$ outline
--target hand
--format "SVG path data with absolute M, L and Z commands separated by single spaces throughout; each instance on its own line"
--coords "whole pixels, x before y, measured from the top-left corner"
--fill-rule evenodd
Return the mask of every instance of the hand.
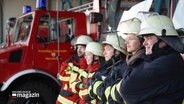
M 78 82 L 80 83 L 76 83 L 78 84 L 76 85 L 78 89 L 83 89 L 85 86 L 85 84 L 81 82 Z
M 71 71 L 73 66 L 74 66 L 73 63 L 68 63 L 68 65 L 66 69 L 65 68 L 65 72 L 67 72 Z

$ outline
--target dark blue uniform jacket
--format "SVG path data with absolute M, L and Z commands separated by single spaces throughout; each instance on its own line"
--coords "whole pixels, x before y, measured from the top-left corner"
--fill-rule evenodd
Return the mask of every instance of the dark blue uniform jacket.
M 184 63 L 179 53 L 176 52 L 172 50 L 170 51 L 169 51 L 164 54 L 157 54 L 155 55 L 142 57 L 143 61 L 140 61 L 139 63 L 129 67 L 129 70 L 126 70 L 124 77 L 124 78 L 121 84 L 120 91 L 123 97 L 127 104 L 181 104 L 182 101 L 184 97 Z

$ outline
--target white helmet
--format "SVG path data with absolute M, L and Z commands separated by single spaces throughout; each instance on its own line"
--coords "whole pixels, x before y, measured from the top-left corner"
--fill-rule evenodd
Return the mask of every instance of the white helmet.
M 181 41 L 178 36 L 179 36 L 175 29 L 173 24 L 171 20 L 167 17 L 165 16 L 156 15 L 149 17 L 142 22 L 140 31 L 139 35 L 146 35 L 153 34 L 157 36 L 159 37 L 157 38 L 159 38 L 165 42 L 171 47 L 175 50 L 181 53 L 184 53 L 184 46 L 182 42 Z
M 135 18 L 131 19 L 130 19 L 126 21 L 120 22 L 120 23 L 117 30 L 118 32 L 122 32 L 124 34 L 128 33 L 132 33 L 137 35 L 140 31 L 140 29 L 141 21 L 139 19 Z
M 155 16 L 151 16 L 146 19 L 141 23 L 141 27 L 139 35 L 154 34 L 157 36 L 178 36 L 178 33 L 176 31 L 172 22 L 167 16 L 159 15 L 153 15 Z
M 93 39 L 90 37 L 86 35 L 82 35 L 78 37 L 76 42 L 75 45 L 86 45 L 90 42 L 93 42 Z
M 101 44 L 97 42 L 92 42 L 88 43 L 86 47 L 85 52 L 91 52 L 93 54 L 97 56 L 103 56 L 103 48 L 102 44 Z
M 121 37 L 118 36 L 117 33 L 113 32 L 115 33 L 109 32 L 111 33 L 107 33 L 107 35 L 106 40 L 101 43 L 106 44 L 112 45 L 113 48 L 125 54 L 127 54 L 125 47 L 125 40 Z

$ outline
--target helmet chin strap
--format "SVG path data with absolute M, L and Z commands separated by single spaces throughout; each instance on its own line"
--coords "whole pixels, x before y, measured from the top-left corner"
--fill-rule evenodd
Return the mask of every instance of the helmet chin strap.
M 154 53 L 158 51 L 160 47 L 159 48 L 159 44 L 163 41 L 161 39 L 157 39 L 159 40 L 153 45 L 152 49 L 152 53 Z
M 159 39 L 157 43 L 153 45 L 152 52 L 152 54 L 157 55 L 155 54 L 159 55 L 166 54 L 170 51 L 171 51 L 172 48 L 168 46 L 165 42 L 160 39 Z
M 92 64 L 93 65 L 97 60 L 95 59 L 95 55 L 93 53 Z
M 152 50 L 153 53 L 159 50 L 160 47 L 161 49 L 160 44 L 162 41 L 162 40 L 158 38 L 158 39 L 157 43 L 153 45 Z M 162 29 L 161 33 L 162 31 L 162 35 L 163 37 L 166 36 L 166 30 L 164 29 Z

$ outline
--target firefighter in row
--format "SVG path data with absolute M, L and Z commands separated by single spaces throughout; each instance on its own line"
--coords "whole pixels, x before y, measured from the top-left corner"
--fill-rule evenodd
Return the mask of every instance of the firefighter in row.
M 127 51 L 126 64 L 127 66 L 123 74 L 123 78 L 122 79 L 126 77 L 128 78 L 130 76 L 126 76 L 133 70 L 138 67 L 139 67 L 140 64 L 138 63 L 142 63 L 145 50 L 142 43 L 143 43 L 143 38 L 137 36 L 140 31 L 140 29 L 141 21 L 139 19 L 135 18 L 131 19 L 121 22 L 118 31 L 121 33 L 120 36 L 125 37 L 125 43 Z M 123 98 L 122 98 L 120 93 L 116 91 L 117 89 L 117 83 L 115 83 L 115 84 L 111 86 L 110 95 L 113 101 L 114 101 L 118 104 L 121 104 L 125 101 L 122 101 Z M 134 87 L 136 87 L 135 85 Z M 121 100 L 119 100 L 120 98 Z
M 121 27 L 119 31 L 119 29 L 117 30 L 121 33 L 120 36 L 125 37 L 125 43 L 127 51 L 126 62 L 127 67 L 125 68 L 132 68 L 137 67 L 137 62 L 138 64 L 140 60 L 142 60 L 141 56 L 144 55 L 144 48 L 142 44 L 143 43 L 143 39 L 139 37 L 137 37 L 137 33 L 138 34 L 140 30 L 140 26 L 141 22 L 139 19 L 135 18 L 125 21 L 121 22 L 119 27 Z M 117 89 L 116 88 L 115 86 L 111 86 L 110 91 L 109 90 L 110 95 L 114 102 L 116 102 L 118 104 L 122 104 L 124 102 L 123 99 L 119 93 L 110 93 L 112 92 Z M 131 70 L 126 69 L 123 74 L 124 77 L 127 73 L 131 72 Z M 113 84 L 116 85 L 116 84 L 117 83 Z
M 142 21 L 140 30 L 139 35 L 144 38 L 143 44 L 145 48 L 145 54 L 140 61 L 135 62 L 136 66 L 132 68 L 131 67 L 127 68 L 121 81 L 113 85 L 114 90 L 111 90 L 111 96 L 115 95 L 115 99 L 118 92 L 127 104 L 182 104 L 184 97 L 184 67 L 184 63 L 182 58 L 180 54 L 184 52 L 184 46 L 181 42 L 171 20 L 168 17 L 160 15 L 153 15 Z
M 72 84 L 72 89 L 74 93 L 78 93 L 80 97 L 78 104 L 97 104 L 97 100 L 95 98 L 94 100 L 90 98 L 90 97 L 88 93 L 89 80 L 92 78 L 93 78 L 94 74 L 98 71 L 99 67 L 103 64 L 104 60 L 103 53 L 103 47 L 101 43 L 95 42 L 91 42 L 87 44 L 85 51 L 85 58 L 87 62 L 88 66 L 86 69 L 78 69 L 79 71 L 79 75 L 78 79 L 74 82 Z
M 103 54 L 105 58 L 106 63 L 105 61 L 104 65 L 100 66 L 99 71 L 96 73 L 94 78 L 93 79 L 90 83 L 90 87 L 88 89 L 90 95 L 92 99 L 97 99 L 99 100 L 99 104 L 103 104 L 109 101 L 107 101 L 106 93 L 103 93 L 108 91 L 105 91 L 105 86 L 110 86 L 121 78 L 122 73 L 124 72 L 124 68 L 122 67 L 126 66 L 125 63 L 125 58 L 127 53 L 124 44 L 124 40 L 116 34 L 118 33 L 116 32 L 110 32 L 105 34 L 107 34 L 106 40 L 102 42 L 104 45 L 104 50 Z M 110 77 L 113 79 L 108 79 Z M 107 83 L 102 83 L 104 82 L 109 82 Z M 112 104 L 111 102 L 110 104 Z
M 61 64 L 61 68 L 59 73 L 58 78 L 60 80 L 61 84 L 61 90 L 57 99 L 56 104 L 72 104 L 77 102 L 79 98 L 79 95 L 72 92 L 70 84 L 77 79 L 78 75 L 77 72 L 73 71 L 73 68 L 78 67 L 82 69 L 86 69 L 87 68 L 87 64 L 85 58 L 84 59 L 85 50 L 86 46 L 88 43 L 93 41 L 91 37 L 84 35 L 82 35 L 77 38 L 74 48 L 75 46 L 76 48 L 76 52 L 77 54 L 73 56 L 72 57 Z
M 123 35 L 126 35 L 125 43 L 128 54 L 127 53 L 126 63 L 128 67 L 133 66 L 133 65 L 139 58 L 144 53 L 143 44 L 142 46 L 143 39 L 136 36 L 139 33 L 140 29 L 140 25 L 141 23 L 139 19 L 134 18 L 126 21 L 122 23 L 120 23 L 121 25 L 122 30 L 117 30 L 122 33 L 123 33 Z M 120 73 L 121 71 L 118 73 L 121 75 L 122 75 L 114 80 L 111 80 L 115 78 L 112 77 L 113 75 L 109 76 L 105 79 L 109 79 L 103 81 L 102 84 L 97 86 L 97 92 L 99 89 L 99 92 L 102 88 L 105 89 L 105 93 L 104 93 L 108 101 L 106 101 L 110 104 L 116 104 L 120 103 L 123 104 L 123 98 L 121 98 L 120 94 L 117 96 L 118 92 L 117 94 L 116 92 L 116 97 L 115 96 L 115 94 L 112 94 L 110 97 L 111 90 L 115 90 L 115 87 L 110 87 L 112 86 L 121 80 L 116 80 L 118 79 L 122 79 L 123 75 L 125 72 Z M 123 66 L 121 70 L 125 70 L 127 67 Z M 110 86 L 106 83 L 109 83 L 110 80 L 111 82 L 111 86 Z M 113 73 L 114 75 L 115 76 L 117 74 Z M 125 36 L 121 36 L 123 37 Z M 99 94 L 98 96 L 100 96 Z

